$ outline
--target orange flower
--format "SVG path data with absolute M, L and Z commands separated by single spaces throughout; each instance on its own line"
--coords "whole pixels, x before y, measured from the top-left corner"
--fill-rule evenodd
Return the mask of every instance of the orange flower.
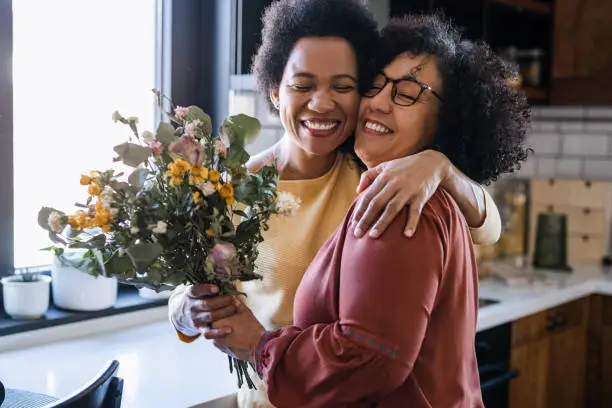
M 214 183 L 218 183 L 220 178 L 220 173 L 216 170 L 211 170 L 209 173 L 208 177 L 211 182 Z
M 101 227 L 102 231 L 102 232 L 106 233 L 110 232 L 110 225 L 106 224 L 108 225 L 105 225 Z
M 86 175 L 81 175 L 80 182 L 81 185 L 89 185 L 92 181 L 91 177 L 90 177 Z
M 235 199 L 232 195 L 232 197 L 229 197 L 225 198 L 225 201 L 227 205 L 231 205 L 235 203 Z
M 191 169 L 189 178 L 189 182 L 192 186 L 199 183 L 203 183 L 208 176 L 209 171 L 207 167 L 202 167 L 196 166 L 194 165 Z
M 210 228 L 206 230 L 206 235 L 210 237 L 213 237 L 215 234 L 213 229 L 211 228 Z
M 234 190 L 232 185 L 228 183 L 223 185 L 222 185 L 219 190 L 219 195 L 220 193 L 221 197 L 226 199 L 234 196 Z
M 99 195 L 101 191 L 99 186 L 98 186 L 95 184 L 90 184 L 88 188 L 88 193 L 93 196 L 95 196 Z
M 194 193 L 193 191 L 193 198 L 195 203 L 198 204 L 200 203 L 201 199 L 200 193 L 199 191 L 195 191 Z
M 75 216 L 69 216 L 68 221 L 72 229 L 78 230 L 81 229 L 80 226 L 80 224 Z

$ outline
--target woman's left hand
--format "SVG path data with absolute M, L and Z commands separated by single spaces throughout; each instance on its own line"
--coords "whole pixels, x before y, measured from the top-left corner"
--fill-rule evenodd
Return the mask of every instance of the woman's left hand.
M 236 300 L 236 313 L 229 317 L 219 320 L 212 325 L 212 329 L 229 329 L 229 335 L 214 340 L 214 345 L 223 352 L 242 360 L 253 362 L 253 355 L 261 339 L 265 332 L 265 329 L 253 314 L 251 310 L 240 300 Z
M 404 232 L 407 237 L 411 237 L 415 231 L 424 205 L 432 196 L 440 185 L 450 174 L 451 162 L 443 153 L 432 150 L 425 151 L 409 156 L 383 163 L 363 173 L 358 188 L 357 193 L 362 193 L 353 215 L 353 224 L 355 228 L 355 236 L 360 237 L 375 223 L 370 231 L 370 237 L 377 238 L 384 232 L 404 206 L 410 206 L 409 218 Z M 377 221 L 375 218 L 381 214 Z

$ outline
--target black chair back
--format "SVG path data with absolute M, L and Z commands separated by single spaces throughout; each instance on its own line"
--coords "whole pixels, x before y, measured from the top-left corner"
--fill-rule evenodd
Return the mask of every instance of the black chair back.
M 113 360 L 88 383 L 78 390 L 60 400 L 46 406 L 45 408 L 120 408 L 123 388 L 123 380 L 117 376 L 119 365 L 119 361 Z
M 0 406 L 1 406 L 5 398 L 5 388 L 2 383 L 1 381 L 0 384 Z

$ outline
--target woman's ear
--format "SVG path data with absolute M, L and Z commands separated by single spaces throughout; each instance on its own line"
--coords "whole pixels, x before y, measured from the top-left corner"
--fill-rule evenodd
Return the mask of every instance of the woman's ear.
M 270 99 L 272 103 L 276 110 L 279 110 L 279 87 L 270 89 L 269 94 Z

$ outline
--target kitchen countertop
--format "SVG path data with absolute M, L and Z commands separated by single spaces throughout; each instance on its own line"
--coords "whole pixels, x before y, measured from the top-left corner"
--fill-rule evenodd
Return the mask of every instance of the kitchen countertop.
M 499 301 L 498 303 L 482 307 L 479 311 L 477 330 L 480 331 L 513 321 L 538 312 L 594 294 L 612 295 L 612 268 L 606 268 L 598 264 L 576 263 L 572 264 L 573 271 L 569 272 L 516 267 L 508 263 L 499 262 L 493 265 L 495 275 L 506 277 L 521 273 L 527 277 L 522 284 L 509 285 L 502 279 L 494 277 L 484 279 L 479 282 L 479 297 Z

